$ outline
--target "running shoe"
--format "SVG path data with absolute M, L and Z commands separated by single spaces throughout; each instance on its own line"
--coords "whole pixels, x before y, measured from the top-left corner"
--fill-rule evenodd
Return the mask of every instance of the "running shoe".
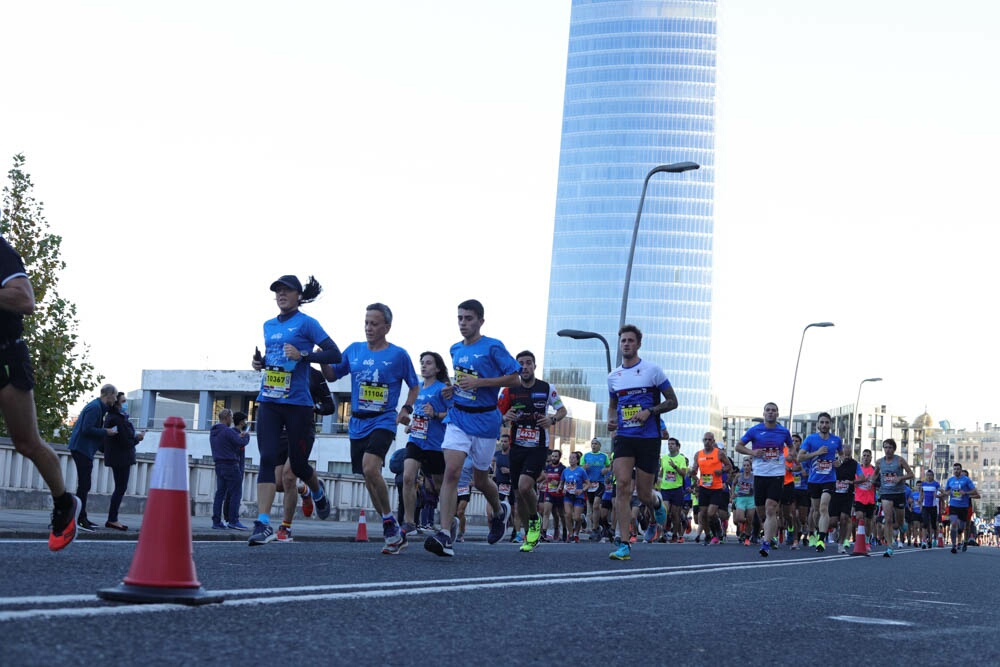
M 743 542 L 743 545 L 746 546 L 750 546 L 750 542 L 749 538 L 745 538 Z M 798 547 L 793 545 L 793 549 Z
M 643 535 L 643 543 L 652 543 L 655 539 L 657 530 L 657 526 L 655 523 L 651 523 L 646 529 Z
M 236 521 L 229 524 L 228 528 L 233 530 L 246 531 L 250 528 L 240 522 Z
M 302 502 L 302 513 L 307 518 L 312 516 L 314 509 L 314 503 L 308 486 L 303 485 L 303 490 L 299 492 Z
M 794 531 L 788 530 L 786 533 L 786 538 L 785 542 L 786 546 L 791 546 L 794 541 Z
M 628 541 L 631 544 L 633 544 L 637 542 L 637 536 L 633 534 L 634 535 L 631 535 Z
M 883 553 L 883 557 L 886 558 L 891 558 L 893 554 L 893 548 L 891 547 L 887 547 L 885 551 Z
M 464 543 L 465 541 L 464 533 L 460 532 L 457 536 L 454 541 L 456 543 Z
M 51 551 L 58 551 L 68 546 L 77 536 L 78 518 L 81 508 L 81 503 L 75 495 L 70 494 L 71 504 L 68 508 L 61 510 L 54 508 L 51 514 L 50 526 L 51 530 L 48 539 L 48 544 Z
M 458 517 L 453 517 L 449 533 L 452 544 L 456 541 L 459 535 L 460 521 Z
M 765 558 L 769 556 L 770 548 L 770 544 L 768 540 L 763 540 L 760 544 L 760 548 L 759 552 L 760 556 Z
M 794 543 L 790 546 L 790 550 L 799 550 L 800 546 L 800 542 L 797 540 L 793 542 Z
M 219 530 L 225 530 L 229 528 L 229 526 L 223 523 L 213 523 L 212 525 L 212 529 Z
M 815 548 L 818 553 L 822 553 L 824 552 L 826 547 L 824 541 L 821 539 L 816 542 L 816 544 Z
M 661 525 L 665 523 L 667 518 L 667 511 L 662 500 L 660 500 L 659 504 L 654 511 L 654 517 L 655 523 Z
M 401 529 L 399 525 L 395 519 L 387 519 L 383 521 L 383 533 L 386 547 L 396 547 L 405 541 L 405 534 Z
M 263 523 L 255 520 L 253 532 L 248 541 L 248 546 L 257 546 L 266 544 L 276 539 L 275 533 L 272 527 L 268 524 Z
M 808 541 L 808 547 L 813 548 L 817 547 L 816 546 L 817 540 L 817 534 L 813 534 L 809 536 Z
M 510 515 L 510 504 L 505 500 L 500 502 L 500 511 L 491 519 L 489 531 L 487 538 L 487 542 L 492 545 L 499 541 L 504 535 L 507 521 Z
M 439 530 L 437 533 L 426 538 L 424 545 L 425 549 L 439 556 L 446 557 L 454 557 L 453 542 L 449 534 Z
M 715 537 L 713 537 L 709 543 L 709 544 L 713 545 L 717 545 L 721 543 L 720 542 L 719 538 Z
M 81 532 L 92 533 L 96 532 L 95 527 L 89 522 L 85 520 L 76 520 L 77 528 L 77 532 Z
M 325 489 L 323 483 L 319 482 L 320 487 L 324 492 L 323 497 L 319 499 L 314 500 L 316 513 L 320 520 L 325 520 L 330 516 L 331 508 L 328 495 L 325 493 Z
M 956 546 L 953 545 L 951 548 L 951 552 L 952 554 L 956 554 L 957 553 L 957 549 Z
M 920 546 L 922 550 L 924 550 L 928 548 L 928 546 L 926 542 L 921 542 Z
M 403 533 L 407 534 L 411 534 L 420 533 L 417 527 L 414 523 L 408 522 L 402 524 L 401 529 Z
M 838 548 L 838 554 L 846 554 L 847 552 L 847 548 L 845 544 L 840 544 Z
M 682 536 L 678 538 L 677 543 L 682 544 L 685 542 L 685 538 Z
M 610 559 L 622 561 L 625 560 L 630 560 L 630 547 L 629 543 L 622 541 L 617 544 L 615 550 L 609 554 Z
M 520 531 L 515 534 L 513 542 L 516 544 L 520 544 L 524 543 L 524 536 L 521 531 Z
M 961 549 L 961 550 L 963 553 L 967 551 L 968 545 L 967 543 L 963 543 Z
M 275 540 L 280 543 L 289 543 L 293 542 L 292 531 L 290 526 L 281 525 L 277 530 Z
M 398 542 L 391 544 L 387 542 L 382 549 L 382 553 L 388 555 L 394 555 L 398 554 L 406 547 L 408 542 L 407 540 L 405 531 L 400 530 L 398 534 L 400 538 Z
M 536 519 L 529 519 L 528 524 L 528 528 L 525 537 L 524 545 L 531 547 L 524 551 L 530 551 L 536 547 L 542 537 L 541 528 L 541 524 L 540 517 Z

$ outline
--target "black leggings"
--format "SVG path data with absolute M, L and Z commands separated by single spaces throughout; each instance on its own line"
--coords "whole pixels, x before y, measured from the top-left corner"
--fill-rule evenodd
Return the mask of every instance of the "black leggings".
M 308 461 L 315 436 L 315 424 L 313 414 L 313 406 L 304 406 L 270 402 L 263 402 L 259 404 L 257 419 L 257 434 L 258 446 L 261 456 L 258 483 L 275 483 L 275 468 L 281 459 L 280 453 L 282 429 L 286 430 L 288 445 L 288 458 L 292 472 L 300 479 L 307 481 L 311 479 L 314 472 Z
M 113 523 L 118 521 L 118 514 L 121 502 L 126 492 L 130 474 L 131 465 L 112 467 L 114 483 L 114 490 L 110 500 L 108 516 L 108 521 Z

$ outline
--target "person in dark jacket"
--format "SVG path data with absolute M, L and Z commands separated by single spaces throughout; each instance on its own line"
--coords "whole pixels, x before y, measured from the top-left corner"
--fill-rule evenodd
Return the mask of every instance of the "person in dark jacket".
M 78 529 L 87 532 L 94 532 L 98 525 L 89 520 L 86 510 L 87 496 L 90 490 L 94 455 L 98 450 L 103 448 L 106 436 L 115 435 L 113 429 L 104 427 L 104 417 L 110 407 L 116 401 L 117 391 L 114 385 L 108 384 L 101 387 L 99 397 L 92 400 L 83 408 L 73 428 L 68 446 L 77 470 L 78 483 L 76 495 L 80 499 L 81 508 L 77 519 Z
M 229 409 L 222 409 L 218 415 L 219 423 L 213 425 L 210 431 L 210 444 L 215 465 L 217 488 L 213 503 L 212 526 L 215 530 L 227 528 L 221 519 L 223 499 L 228 496 L 229 506 L 228 515 L 233 519 L 228 527 L 237 530 L 249 530 L 239 522 L 239 506 L 242 500 L 242 474 L 240 470 L 240 463 L 243 457 L 243 450 L 249 441 L 249 432 L 239 433 L 233 428 L 233 412 Z
M 105 416 L 105 428 L 116 433 L 107 435 L 104 447 L 104 464 L 113 471 L 114 490 L 110 500 L 108 518 L 104 527 L 127 532 L 128 526 L 118 521 L 118 512 L 128 484 L 131 466 L 136 462 L 135 450 L 137 443 L 144 438 L 145 432 L 137 434 L 127 415 L 127 403 L 124 393 L 118 392 L 115 402 Z
M 233 413 L 233 428 L 240 434 L 247 433 L 249 429 L 248 419 L 248 415 L 240 410 Z M 223 500 L 222 507 L 222 517 L 223 523 L 227 525 L 239 522 L 239 516 L 232 517 L 229 513 L 231 504 L 229 495 L 226 495 Z M 245 449 L 240 454 L 240 479 L 243 480 L 245 473 Z M 242 482 L 239 489 L 242 494 Z

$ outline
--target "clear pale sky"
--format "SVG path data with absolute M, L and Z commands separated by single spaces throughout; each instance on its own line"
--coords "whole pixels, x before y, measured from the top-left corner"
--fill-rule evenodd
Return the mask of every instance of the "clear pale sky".
M 342 347 L 363 337 L 363 308 L 376 299 L 391 305 L 397 318 L 389 338 L 415 355 L 426 349 L 443 352 L 458 339 L 454 305 L 476 297 L 486 304 L 485 333 L 542 356 L 570 6 L 567 0 L 388 2 L 172 2 L 6 3 L 0 8 L 2 80 L 0 91 L 0 160 L 23 151 L 53 230 L 64 237 L 63 293 L 78 305 L 81 334 L 99 371 L 125 391 L 138 388 L 142 368 L 247 368 L 264 320 L 277 312 L 267 285 L 280 274 L 316 275 L 327 291 L 307 309 Z M 712 376 L 723 406 L 787 405 L 801 330 L 809 321 L 832 320 L 837 327 L 807 333 L 795 403 L 798 412 L 852 404 L 861 378 L 882 375 L 883 383 L 866 386 L 863 402 L 879 402 L 912 419 L 924 409 L 960 427 L 998 421 L 995 280 L 1000 99 L 995 66 L 1000 62 L 1000 6 L 991 0 L 806 3 L 794 0 L 724 1 L 719 4 L 715 298 Z

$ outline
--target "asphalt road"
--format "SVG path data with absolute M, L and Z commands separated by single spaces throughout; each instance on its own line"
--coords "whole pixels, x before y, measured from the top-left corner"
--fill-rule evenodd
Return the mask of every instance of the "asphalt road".
M 546 544 L 530 555 L 519 553 L 514 545 L 473 542 L 458 545 L 455 559 L 437 558 L 415 543 L 398 556 L 382 556 L 378 543 L 304 542 L 250 548 L 240 542 L 195 542 L 193 555 L 204 589 L 224 593 L 225 603 L 202 606 L 112 604 L 98 599 L 95 590 L 116 585 L 129 569 L 136 544 L 120 541 L 80 540 L 63 553 L 51 554 L 41 540 L 0 540 L 0 553 L 8 571 L 0 604 L 0 661 L 3 665 L 156 664 L 303 661 L 322 664 L 458 664 L 476 662 L 527 664 L 579 663 L 714 664 L 734 659 L 740 664 L 803 664 L 825 662 L 915 665 L 938 661 L 997 664 L 1000 652 L 992 638 L 998 623 L 1000 549 L 972 548 L 965 554 L 904 549 L 891 559 L 852 557 L 780 550 L 763 560 L 754 549 L 735 545 L 636 545 L 628 563 L 608 560 L 609 544 Z

